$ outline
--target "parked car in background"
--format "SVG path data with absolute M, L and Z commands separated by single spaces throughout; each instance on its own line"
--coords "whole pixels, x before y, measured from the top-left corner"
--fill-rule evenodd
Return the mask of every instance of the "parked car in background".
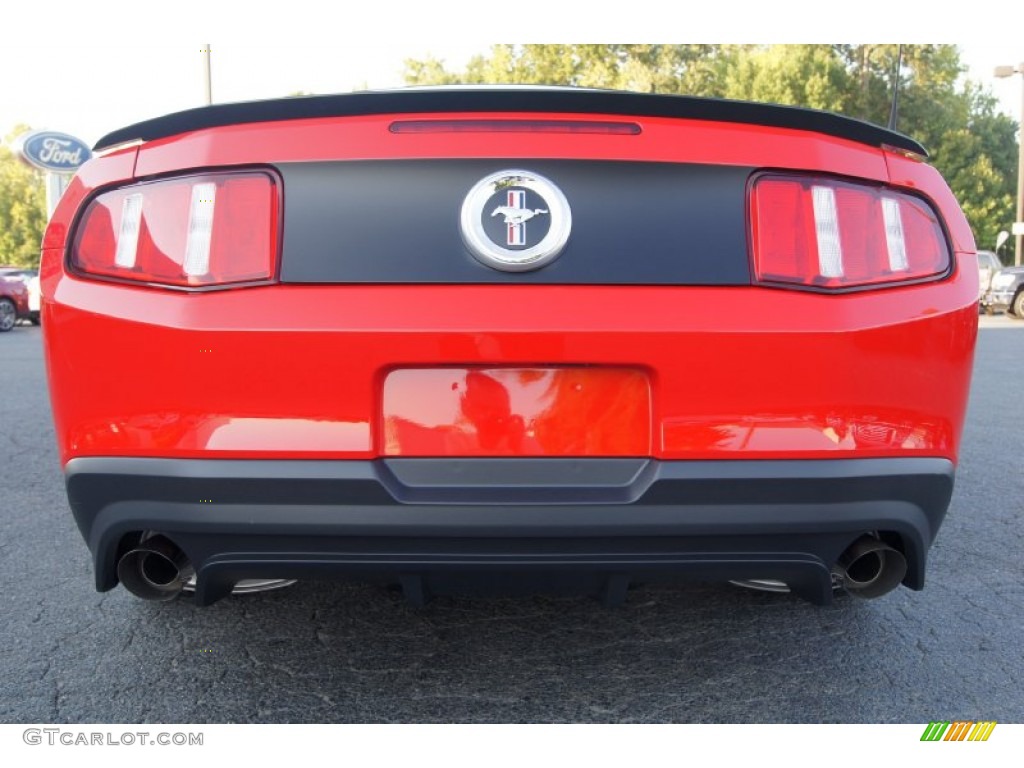
M 1005 311 L 1018 319 L 1024 320 L 1024 267 L 1005 267 L 993 276 L 990 287 L 982 298 L 982 306 L 988 312 L 998 312 Z
M 29 268 L 10 266 L 0 266 L 0 277 L 16 278 L 25 281 L 32 277 L 38 277 L 38 270 Z
M 991 284 L 991 280 L 998 271 L 1002 269 L 1002 264 L 996 254 L 990 251 L 978 251 L 977 255 L 979 266 L 979 298 L 983 297 L 989 289 Z
M 9 266 L 1 266 L 0 271 L 0 277 L 19 280 L 24 283 L 28 291 L 28 312 L 24 315 L 19 315 L 19 319 L 27 319 L 37 326 L 40 321 L 40 284 L 37 269 Z
M 18 319 L 29 318 L 28 291 L 25 281 L 19 278 L 0 276 L 0 332 L 6 332 L 12 330 Z

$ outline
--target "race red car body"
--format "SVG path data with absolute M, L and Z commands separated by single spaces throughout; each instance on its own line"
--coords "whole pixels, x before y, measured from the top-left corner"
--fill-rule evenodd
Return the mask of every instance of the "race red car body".
M 952 194 L 916 142 L 900 134 L 828 113 L 760 104 L 568 89 L 416 89 L 210 106 L 141 123 L 103 138 L 61 202 L 42 244 L 43 325 L 57 434 L 72 510 L 94 557 L 98 589 L 123 583 L 142 597 L 169 598 L 190 582 L 201 604 L 224 597 L 239 580 L 340 574 L 397 581 L 418 601 L 433 591 L 501 586 L 594 588 L 615 602 L 631 583 L 664 577 L 757 580 L 826 603 L 837 585 L 866 596 L 923 586 L 927 553 L 949 505 L 970 380 L 977 325 L 978 275 L 973 236 Z

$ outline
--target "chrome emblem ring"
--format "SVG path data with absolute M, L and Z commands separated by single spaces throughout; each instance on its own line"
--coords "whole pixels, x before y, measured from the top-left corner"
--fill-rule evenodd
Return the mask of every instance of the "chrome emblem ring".
M 557 258 L 567 243 L 571 228 L 571 211 L 566 197 L 553 182 L 534 172 L 517 169 L 509 169 L 494 173 L 482 179 L 469 191 L 462 205 L 460 222 L 463 240 L 474 258 L 486 266 L 505 271 L 526 271 L 540 268 Z

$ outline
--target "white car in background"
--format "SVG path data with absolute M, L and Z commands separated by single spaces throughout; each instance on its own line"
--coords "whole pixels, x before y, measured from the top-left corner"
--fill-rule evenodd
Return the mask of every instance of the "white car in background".
M 981 250 L 977 252 L 979 267 L 979 297 L 983 297 L 990 287 L 992 279 L 998 271 L 1002 269 L 1002 265 L 998 257 L 994 252 Z
M 41 301 L 40 283 L 40 279 L 38 275 L 33 275 L 27 279 L 26 283 L 28 290 L 29 320 L 34 325 L 39 325 L 41 321 L 40 308 Z

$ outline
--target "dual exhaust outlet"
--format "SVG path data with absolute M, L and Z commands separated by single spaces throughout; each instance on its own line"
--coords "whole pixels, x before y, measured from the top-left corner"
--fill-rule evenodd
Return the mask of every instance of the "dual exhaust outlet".
M 864 598 L 875 598 L 886 594 L 900 585 L 907 573 L 907 561 L 902 553 L 880 540 L 865 534 L 844 551 L 833 570 L 834 575 L 844 589 L 853 595 Z
M 182 550 L 165 536 L 157 534 L 146 538 L 120 558 L 117 567 L 118 578 L 128 591 L 140 598 L 153 601 L 168 601 L 177 597 L 195 575 L 194 568 Z M 903 554 L 879 539 L 865 534 L 843 552 L 833 570 L 834 580 L 845 590 L 856 596 L 869 599 L 882 596 L 899 586 L 907 573 L 907 563 Z
M 117 573 L 119 580 L 129 592 L 142 599 L 154 601 L 169 601 L 177 597 L 194 575 L 194 568 L 182 550 L 167 538 L 161 535 L 153 535 L 143 540 L 134 548 L 122 556 L 118 562 Z

